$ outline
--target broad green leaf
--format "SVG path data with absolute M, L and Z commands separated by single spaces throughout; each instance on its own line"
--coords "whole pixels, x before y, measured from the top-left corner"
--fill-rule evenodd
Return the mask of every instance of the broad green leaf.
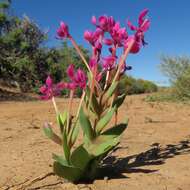
M 64 130 L 62 134 L 63 136 L 62 135 L 63 141 L 63 147 L 65 158 L 68 163 L 70 163 L 70 148 L 68 144 L 67 136 L 65 130 Z
M 90 73 L 91 72 L 87 72 L 88 82 L 90 82 L 91 84 L 92 76 Z
M 57 117 L 57 121 L 59 125 L 61 132 L 63 132 L 64 128 L 64 127 L 66 124 L 67 119 L 67 115 L 68 115 L 66 111 L 65 110 L 63 114 L 58 114 Z
M 96 132 L 99 133 L 101 132 L 110 121 L 111 120 L 114 113 L 116 109 L 116 107 L 114 107 L 110 109 L 98 122 L 96 126 Z
M 95 95 L 93 93 L 92 98 L 92 102 L 91 102 L 93 110 L 99 115 L 100 114 L 102 110 L 100 106 L 99 105 L 98 101 Z
M 81 107 L 79 115 L 79 119 L 81 127 L 85 135 L 86 135 L 89 140 L 92 140 L 94 136 L 94 134 L 90 121 L 86 115 L 85 114 L 82 107 Z
M 127 127 L 128 124 L 126 123 L 123 123 L 119 124 L 113 127 L 108 129 L 100 135 L 103 136 L 105 137 L 105 136 L 110 139 L 116 138 L 122 134 Z
M 72 145 L 76 142 L 79 132 L 79 127 L 80 127 L 78 123 L 78 121 L 76 121 L 76 123 L 74 125 L 70 134 L 69 140 L 72 144 Z
M 69 167 L 73 167 L 72 166 L 68 164 L 68 163 L 64 158 L 64 157 L 57 155 L 53 153 L 52 156 L 53 159 L 61 164 L 61 165 Z
M 62 145 L 62 141 L 58 135 L 54 133 L 50 124 L 49 123 L 45 123 L 43 129 L 44 132 L 47 137 L 56 143 L 60 145 Z
M 119 96 L 114 100 L 113 104 L 113 108 L 115 106 L 118 108 L 121 106 L 125 99 L 126 95 L 127 94 L 123 94 Z
M 53 137 L 53 133 L 54 133 L 51 126 L 47 123 L 45 123 L 43 129 L 44 132 L 47 137 L 51 139 Z
M 97 147 L 95 149 L 95 155 L 98 156 L 99 156 L 106 153 L 108 151 L 112 149 L 119 143 L 119 139 L 115 138 L 116 139 L 112 139 L 108 141 L 106 141 L 106 142 L 101 144 Z
M 92 110 L 96 112 L 97 115 L 98 113 L 98 116 L 101 112 L 101 107 L 100 107 L 97 99 L 95 95 L 96 94 L 92 94 L 92 99 L 90 103 L 91 103 L 90 108 L 91 106 Z M 86 94 L 89 101 L 90 95 L 90 90 L 88 86 L 86 89 Z
M 87 147 L 85 144 L 85 147 L 89 153 L 90 154 L 94 156 L 99 156 L 104 154 L 108 151 L 114 148 L 119 142 L 119 138 L 115 138 L 109 139 L 99 137 L 89 145 Z
M 83 146 L 84 145 L 80 145 L 79 147 L 74 150 L 71 156 L 71 163 L 76 167 L 80 168 L 81 170 L 86 169 L 84 168 L 88 165 L 89 161 L 92 159 L 92 155 L 91 157 L 86 150 Z
M 111 97 L 117 87 L 118 83 L 118 81 L 114 82 L 113 82 L 107 91 L 105 95 L 106 99 Z
M 103 154 L 107 152 L 108 151 L 112 150 L 119 142 L 120 137 L 121 135 L 127 127 L 127 122 L 126 122 L 113 127 L 109 129 L 104 132 L 99 136 L 94 139 L 90 145 L 85 145 L 89 153 L 95 156 L 98 156 Z
M 66 179 L 72 182 L 76 182 L 82 177 L 83 173 L 80 169 L 72 166 L 68 166 L 60 164 L 60 162 L 55 161 L 53 165 L 53 167 L 54 173 L 61 177 Z

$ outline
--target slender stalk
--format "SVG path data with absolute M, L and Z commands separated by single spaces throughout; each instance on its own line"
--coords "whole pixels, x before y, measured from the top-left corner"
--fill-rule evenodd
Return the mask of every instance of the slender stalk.
M 91 100 L 92 102 L 92 96 L 94 92 L 95 83 L 96 79 L 97 69 L 97 64 L 96 66 L 93 70 L 92 80 L 90 90 L 90 95 L 88 105 L 88 109 L 89 111 Z
M 51 100 L 52 100 L 53 105 L 57 116 L 59 113 L 55 100 L 54 95 Z
M 78 119 L 81 107 L 85 96 L 85 91 L 83 89 L 83 93 L 80 100 L 77 112 L 76 117 L 76 121 Z
M 92 72 L 84 56 L 82 52 L 73 38 L 71 37 L 70 39 L 74 47 L 81 58 L 85 64 L 87 68 L 90 73 L 90 74 L 92 78 Z
M 70 121 L 70 117 L 72 109 L 72 104 L 73 100 L 74 90 L 71 90 L 70 93 L 69 102 L 68 106 L 68 110 L 67 123 L 67 130 L 68 134 L 70 130 L 69 127 Z
M 114 83 L 116 81 L 120 73 L 122 66 L 124 63 L 131 49 L 134 44 L 135 40 L 132 40 L 129 45 L 128 47 L 125 51 L 123 55 L 122 55 L 118 65 L 118 68 L 114 78 L 113 81 Z
M 132 40 L 129 45 L 127 49 L 126 49 L 124 53 L 121 57 L 119 62 L 117 71 L 112 82 L 114 83 L 117 79 L 118 80 L 119 75 L 122 67 L 131 49 L 134 44 L 135 40 Z M 116 92 L 112 98 L 110 106 L 110 110 L 112 108 L 113 102 L 115 98 L 116 94 Z
M 106 74 L 106 79 L 104 87 L 104 91 L 105 90 L 108 84 L 110 72 L 109 69 Z
M 118 110 L 116 110 L 115 113 L 115 127 L 117 124 L 118 112 Z

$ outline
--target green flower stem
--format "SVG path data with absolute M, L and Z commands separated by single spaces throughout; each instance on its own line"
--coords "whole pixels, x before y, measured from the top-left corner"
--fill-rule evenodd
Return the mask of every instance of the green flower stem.
M 71 112 L 72 110 L 71 111 L 73 99 L 74 94 L 74 90 L 71 90 L 70 93 L 69 102 L 68 107 L 68 111 L 67 122 L 67 126 L 66 131 L 67 129 L 67 134 L 69 134 L 70 128 L 69 129 L 70 119 Z
M 94 92 L 94 88 L 96 83 L 96 76 L 98 69 L 98 65 L 96 65 L 96 66 L 93 70 L 92 80 L 90 90 L 90 96 L 88 104 L 88 111 L 90 109 L 90 105 L 92 100 L 92 96 Z M 88 113 L 90 113 L 89 111 Z
M 122 67 L 131 49 L 135 42 L 135 40 L 131 41 L 131 42 L 128 47 L 125 51 L 123 55 L 121 57 L 119 62 L 117 71 L 112 82 L 114 83 L 117 79 L 118 80 L 119 75 Z M 111 110 L 116 94 L 115 92 L 111 101 L 110 108 Z
M 116 110 L 115 113 L 115 127 L 117 124 L 118 114 L 118 110 Z
M 104 87 L 104 91 L 105 90 L 108 84 L 110 72 L 109 69 L 106 74 L 106 79 Z
M 117 80 L 120 73 L 122 67 L 131 49 L 135 42 L 135 40 L 132 40 L 129 45 L 127 49 L 126 49 L 124 53 L 121 57 L 119 62 L 117 71 L 113 80 L 114 83 L 116 80 Z
M 74 47 L 81 58 L 85 64 L 87 68 L 90 73 L 91 78 L 92 76 L 92 72 L 83 54 L 75 41 L 72 37 L 70 39 Z
M 59 113 L 55 100 L 54 95 L 51 100 L 52 100 L 53 105 L 57 116 Z
M 85 95 L 85 91 L 83 89 L 83 93 L 80 100 L 77 112 L 76 117 L 76 122 L 78 119 L 79 115 L 82 104 L 84 100 Z

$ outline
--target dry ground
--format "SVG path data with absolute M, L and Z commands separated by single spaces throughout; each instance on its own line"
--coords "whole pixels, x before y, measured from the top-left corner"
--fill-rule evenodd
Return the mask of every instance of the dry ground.
M 0 190 L 7 189 L 13 190 L 20 189 L 35 190 L 33 189 L 78 190 L 76 189 L 108 190 L 190 190 L 190 107 L 186 105 L 170 103 L 148 103 L 143 101 L 144 96 L 132 96 L 128 97 L 119 114 L 120 120 L 130 117 L 129 126 L 122 138 L 120 148 L 105 162 L 115 167 L 105 174 L 105 178 L 99 179 L 90 184 L 73 185 L 67 182 L 62 181 L 57 177 L 52 175 L 48 176 L 43 176 L 52 171 L 52 164 L 51 153 L 60 151 L 56 144 L 54 144 L 43 135 L 42 128 L 43 122 L 47 120 L 55 122 L 55 114 L 50 102 L 31 101 L 25 102 L 0 102 Z M 63 110 L 67 105 L 65 99 L 58 99 L 58 106 Z M 74 102 L 77 106 L 78 99 Z

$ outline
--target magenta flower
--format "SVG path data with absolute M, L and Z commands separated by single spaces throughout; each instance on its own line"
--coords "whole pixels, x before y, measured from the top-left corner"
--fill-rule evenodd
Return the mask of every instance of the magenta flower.
M 98 73 L 97 73 L 95 78 L 97 82 L 101 82 L 100 81 L 102 78 L 102 72 Z
M 89 65 L 92 70 L 98 65 L 96 64 L 98 64 L 96 59 L 95 58 L 91 58 L 89 62 Z
M 60 22 L 60 26 L 57 31 L 57 35 L 61 38 L 69 38 L 70 36 L 68 27 L 64 22 Z
M 69 66 L 67 70 L 67 74 L 70 79 L 70 81 L 71 82 L 67 83 L 66 87 L 71 90 L 75 90 L 78 86 L 79 87 L 83 89 L 87 88 L 86 87 L 87 78 L 83 70 L 79 69 L 75 72 L 75 69 L 73 64 L 69 65 Z
M 135 35 L 131 35 L 133 36 L 129 36 L 125 43 L 124 48 L 126 49 L 127 48 L 129 43 L 132 41 L 134 41 L 134 43 L 130 51 L 130 53 L 134 53 L 134 54 L 139 52 L 142 46 L 142 42 L 138 37 L 137 39 Z
M 60 94 L 60 93 L 66 86 L 66 84 L 62 82 L 61 82 L 57 84 L 53 84 L 53 82 L 50 76 L 48 76 L 46 80 L 45 86 L 44 84 L 41 88 L 40 86 L 39 92 L 40 91 L 42 95 L 39 97 L 44 100 L 48 100 L 55 96 L 61 95 Z
M 127 40 L 128 36 L 127 31 L 126 33 L 126 28 L 122 28 L 120 27 L 120 23 L 118 22 L 116 22 L 110 33 L 114 42 L 113 42 L 115 46 L 117 46 L 122 47 L 125 41 Z
M 132 47 L 130 52 L 133 53 L 138 53 L 142 45 L 148 44 L 144 41 L 144 32 L 145 32 L 149 29 L 150 25 L 150 21 L 149 19 L 145 19 L 146 14 L 147 16 L 148 10 L 149 9 L 144 9 L 140 14 L 138 20 L 138 27 L 134 26 L 128 19 L 128 22 L 127 23 L 129 28 L 134 31 L 136 31 L 135 35 L 131 36 L 126 40 L 125 44 L 125 48 L 127 48 L 130 41 L 133 40 L 135 41 L 133 46 Z
M 128 22 L 127 23 L 129 28 L 132 30 L 134 30 L 138 32 L 146 32 L 149 28 L 150 24 L 150 20 L 149 19 L 145 19 L 145 17 L 148 13 L 148 9 L 144 9 L 139 15 L 138 22 L 138 27 L 134 26 L 128 19 Z
M 113 56 L 110 56 L 102 58 L 102 65 L 105 71 L 107 71 L 111 70 L 115 67 L 116 63 L 116 60 L 117 58 Z
M 74 74 L 75 71 L 74 70 L 74 65 L 72 64 L 70 64 L 67 69 L 67 74 L 69 78 L 73 81 L 74 79 L 75 72 Z
M 91 20 L 92 24 L 96 25 L 96 17 L 94 16 L 92 16 Z
M 103 34 L 101 29 L 97 28 L 95 31 L 95 32 L 90 31 L 86 30 L 84 33 L 84 39 L 88 41 L 92 46 L 95 46 L 96 42 L 97 43 L 101 36 Z
M 87 78 L 84 72 L 82 71 L 84 70 L 78 69 L 75 75 L 75 82 L 77 83 L 80 88 L 85 89 L 86 88 L 86 84 Z
M 94 35 L 92 31 L 90 31 L 86 30 L 84 33 L 84 39 L 86 40 L 91 44 L 95 43 L 94 42 Z
M 110 31 L 114 25 L 115 23 L 115 22 L 112 16 L 110 17 L 106 15 L 102 15 L 104 16 L 100 16 L 98 19 L 98 21 L 97 23 L 96 18 L 94 15 L 92 18 L 92 20 L 91 20 L 94 25 L 96 25 L 96 27 L 101 29 L 105 32 L 110 32 Z
M 95 56 L 101 53 L 102 46 L 101 37 L 103 36 L 103 32 L 100 28 L 96 28 L 95 32 L 90 31 L 86 30 L 84 33 L 84 39 L 88 41 L 92 46 L 93 50 L 93 55 Z

